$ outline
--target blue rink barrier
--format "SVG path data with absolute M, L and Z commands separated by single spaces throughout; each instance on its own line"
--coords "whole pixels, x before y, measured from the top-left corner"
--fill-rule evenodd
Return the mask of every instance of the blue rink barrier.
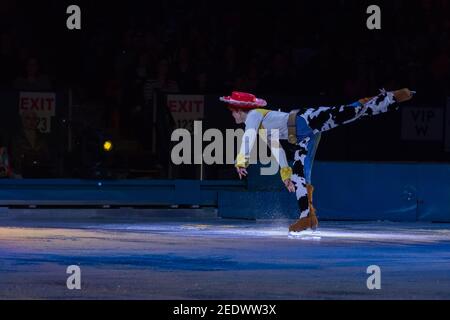
M 25 179 L 21 180 L 0 180 L 0 206 L 100 206 L 108 205 L 115 206 L 163 206 L 182 205 L 217 206 L 218 192 L 230 190 L 238 192 L 246 190 L 246 185 L 244 181 L 221 180 L 210 181 L 188 180 L 86 180 L 64 179 Z
M 231 180 L 209 181 L 187 180 L 103 180 L 7 179 L 0 180 L 0 207 L 21 206 L 105 206 L 155 206 L 192 205 L 217 207 L 219 216 L 226 218 L 259 219 L 298 218 L 296 195 L 287 192 L 278 174 L 273 176 L 260 176 L 258 166 L 250 166 L 248 181 Z M 311 180 L 315 186 L 314 203 L 320 219 L 329 220 L 373 220 L 450 222 L 450 164 L 383 163 L 315 162 Z
M 446 164 L 390 163 L 315 162 L 312 176 L 312 181 L 315 188 L 314 203 L 320 219 L 329 220 L 373 220 L 450 222 L 450 165 Z M 230 192 L 220 192 L 219 197 L 219 214 L 223 217 L 233 218 L 266 219 L 285 217 L 298 218 L 298 209 L 295 195 L 287 192 L 278 175 L 272 176 L 260 176 L 258 166 L 254 166 L 249 172 L 248 190 L 245 194 Z

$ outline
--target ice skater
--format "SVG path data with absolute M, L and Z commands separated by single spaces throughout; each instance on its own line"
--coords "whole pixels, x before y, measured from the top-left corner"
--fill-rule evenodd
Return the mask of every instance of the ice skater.
M 299 210 L 299 219 L 289 227 L 289 232 L 299 232 L 309 229 L 315 230 L 318 226 L 318 221 L 313 203 L 313 186 L 311 182 L 311 170 L 315 152 L 321 133 L 364 117 L 368 117 L 383 113 L 397 110 L 400 103 L 411 99 L 414 92 L 406 88 L 395 91 L 387 91 L 383 90 L 375 97 L 361 99 L 351 104 L 338 106 L 324 106 L 317 108 L 310 108 L 303 110 L 294 110 L 289 113 L 265 109 L 267 102 L 249 93 L 239 92 L 232 92 L 231 96 L 220 97 L 220 101 L 226 102 L 237 124 L 245 123 L 245 130 L 240 149 L 235 162 L 235 166 L 240 179 L 248 174 L 246 170 L 249 164 L 251 150 L 255 142 L 259 129 L 265 129 L 268 134 L 268 143 L 271 148 L 272 152 L 279 164 L 281 178 L 288 191 L 296 194 Z M 270 130 L 278 130 L 278 140 L 286 140 L 295 145 L 294 166 L 289 166 L 285 152 L 277 140 L 270 144 Z

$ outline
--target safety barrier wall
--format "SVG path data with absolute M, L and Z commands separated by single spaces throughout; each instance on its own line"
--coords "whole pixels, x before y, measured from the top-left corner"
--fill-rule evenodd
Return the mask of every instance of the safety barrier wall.
M 210 181 L 188 180 L 96 180 L 54 179 L 38 179 L 8 180 L 0 180 L 0 206 L 102 206 L 106 205 L 117 206 L 160 206 L 183 205 L 217 206 L 217 200 L 218 192 L 228 190 L 245 191 L 245 183 L 241 181 Z
M 321 219 L 330 220 L 378 220 L 401 221 L 431 221 L 450 222 L 450 164 L 383 163 L 315 162 L 312 180 L 315 188 L 314 197 L 314 204 Z M 250 168 L 248 189 L 248 193 L 220 192 L 219 197 L 219 214 L 223 217 L 235 218 L 266 219 L 285 217 L 294 218 L 298 217 L 298 209 L 295 194 L 289 194 L 282 183 L 279 175 L 271 176 L 259 176 L 259 167 Z
M 182 205 L 217 206 L 219 216 L 225 218 L 260 219 L 296 218 L 298 213 L 296 197 L 286 191 L 279 176 L 260 176 L 258 166 L 251 166 L 248 181 L 230 180 L 203 181 L 195 180 L 56 180 L 50 179 L 21 180 L 9 179 L 0 180 L 0 206 L 44 205 L 57 206 L 91 206 L 106 205 L 129 206 L 159 206 Z M 315 187 L 314 202 L 320 218 L 327 220 L 370 220 L 450 222 L 450 165 L 446 164 L 320 162 L 316 162 L 313 171 L 313 183 Z

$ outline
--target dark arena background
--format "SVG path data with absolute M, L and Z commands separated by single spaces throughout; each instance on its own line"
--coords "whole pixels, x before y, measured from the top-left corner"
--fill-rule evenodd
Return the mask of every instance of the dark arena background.
M 1 0 L 0 11 L 0 300 L 26 299 L 211 300 L 248 300 L 409 299 L 450 300 L 450 0 L 346 1 L 120 1 Z M 400 110 L 362 119 L 323 133 L 315 157 L 312 178 L 319 228 L 298 234 L 287 230 L 300 216 L 296 195 L 289 193 L 279 175 L 262 175 L 260 162 L 250 165 L 247 176 L 240 180 L 233 163 L 196 161 L 213 141 L 202 135 L 210 128 L 224 137 L 214 156 L 235 159 L 239 149 L 225 147 L 225 130 L 241 128 L 220 98 L 235 91 L 251 93 L 268 101 L 267 109 L 279 111 L 341 105 L 377 95 L 380 89 L 391 91 L 407 87 L 416 93 L 412 99 L 400 104 Z M 183 156 L 190 161 L 179 164 L 172 157 L 179 140 L 172 137 L 179 128 L 193 148 Z M 281 139 L 289 163 L 294 162 L 294 146 Z M 367 12 L 372 4 L 380 10 Z

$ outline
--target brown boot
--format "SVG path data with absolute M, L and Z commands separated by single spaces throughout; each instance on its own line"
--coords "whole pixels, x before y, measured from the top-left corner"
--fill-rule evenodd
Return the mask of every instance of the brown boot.
M 359 99 L 358 102 L 359 102 L 363 105 L 364 105 L 370 101 L 370 100 L 374 98 L 375 97 L 365 97 L 367 98 Z
M 312 185 L 308 184 L 307 187 L 308 199 L 309 209 L 309 213 L 307 217 L 301 218 L 297 220 L 294 224 L 290 225 L 289 230 L 289 232 L 300 232 L 309 229 L 316 230 L 318 226 L 318 221 L 315 208 L 313 206 L 312 199 L 314 188 Z
M 318 220 L 316 214 L 316 210 L 313 205 L 313 196 L 314 188 L 311 184 L 307 184 L 308 200 L 310 213 L 309 214 L 310 218 L 311 216 L 312 229 L 317 229 L 318 225 Z
M 406 101 L 410 100 L 413 96 L 413 92 L 406 88 L 402 88 L 404 89 L 397 90 L 393 92 L 396 102 L 400 103 Z
M 289 232 L 299 232 L 304 231 L 308 229 L 312 229 L 313 227 L 313 225 L 312 220 L 310 216 L 309 216 L 302 218 L 298 219 L 295 223 L 289 226 Z
M 395 91 L 393 91 L 393 94 L 397 103 L 399 103 L 410 100 L 415 92 L 408 89 L 407 88 L 403 88 Z M 368 97 L 361 99 L 357 100 L 363 105 L 367 103 L 376 96 L 372 96 L 374 97 Z

